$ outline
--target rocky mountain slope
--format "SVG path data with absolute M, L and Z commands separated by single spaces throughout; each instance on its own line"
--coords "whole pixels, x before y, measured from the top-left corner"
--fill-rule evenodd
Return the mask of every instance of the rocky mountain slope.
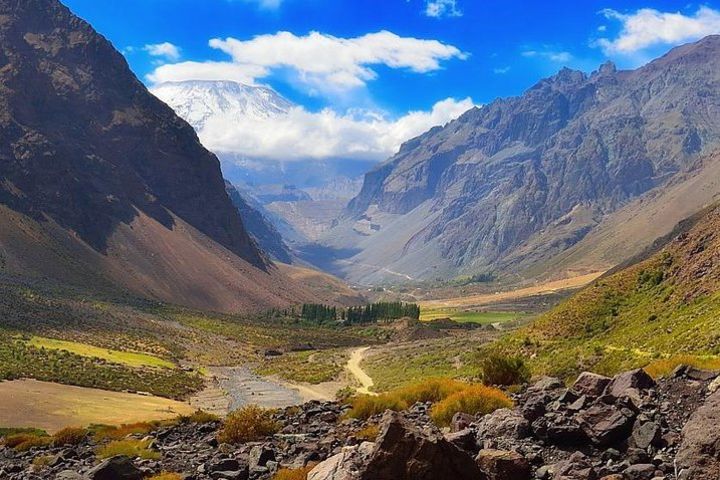
M 231 183 L 225 181 L 225 186 L 228 194 L 233 204 L 237 209 L 242 219 L 244 225 L 263 251 L 267 253 L 275 260 L 286 263 L 292 263 L 293 259 L 289 248 L 285 243 L 280 233 L 267 217 L 262 213 L 260 209 L 256 208 L 249 203 Z
M 201 146 L 193 129 L 147 91 L 110 43 L 56 0 L 1 0 L 0 5 L 0 169 L 0 268 L 5 273 L 37 276 L 94 288 L 122 288 L 147 297 L 203 308 L 228 311 L 246 307 L 269 307 L 313 297 L 278 272 L 248 235 L 234 206 L 226 194 L 217 158 Z
M 139 458 L 106 455 L 108 441 L 81 431 L 61 432 L 55 438 L 74 438 L 67 445 L 47 437 L 28 451 L 12 437 L 10 446 L 0 447 L 0 474 L 9 480 L 32 479 L 100 480 L 110 478 L 140 480 L 161 472 L 176 472 L 177 478 L 261 480 L 295 478 L 313 480 L 649 480 L 707 480 L 717 477 L 720 467 L 718 459 L 720 398 L 716 373 L 684 368 L 669 377 L 656 382 L 640 369 L 609 378 L 585 372 L 568 388 L 557 379 L 544 378 L 515 396 L 515 406 L 476 416 L 460 411 L 454 416 L 451 428 L 442 433 L 431 419 L 432 403 L 417 403 L 404 412 L 387 411 L 363 421 L 344 417 L 348 407 L 335 403 L 312 403 L 277 411 L 271 415 L 279 433 L 223 445 L 222 423 L 200 414 L 175 422 L 146 426 L 142 433 L 130 435 L 124 443 L 138 445 Z
M 348 219 L 329 235 L 326 244 L 339 250 L 360 250 L 340 267 L 351 278 L 369 281 L 396 278 L 381 269 L 423 279 L 494 270 L 521 272 L 574 246 L 608 216 L 649 191 L 693 171 L 701 157 L 714 153 L 720 143 L 720 54 L 720 36 L 713 36 L 679 48 L 635 71 L 618 71 L 609 62 L 590 75 L 566 69 L 534 86 L 518 98 L 501 99 L 472 110 L 442 128 L 435 128 L 403 145 L 397 155 L 366 175 L 361 193 L 349 204 Z M 622 259 L 622 252 L 615 252 L 614 263 Z M 694 204 L 712 199 L 713 192 Z M 670 228 L 677 220 L 662 223 Z
M 522 352 L 530 358 L 535 371 L 571 376 L 584 368 L 603 373 L 612 373 L 624 368 L 656 364 L 659 369 L 680 361 L 690 361 L 702 365 L 713 362 L 720 351 L 718 315 L 720 311 L 720 206 L 715 205 L 680 224 L 669 238 L 654 247 L 645 258 L 598 280 L 527 327 L 506 337 L 497 348 L 513 353 Z

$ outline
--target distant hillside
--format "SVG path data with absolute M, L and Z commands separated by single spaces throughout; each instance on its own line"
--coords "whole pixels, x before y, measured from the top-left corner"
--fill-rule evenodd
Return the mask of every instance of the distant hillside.
M 193 129 L 168 107 L 150 94 L 131 72 L 124 58 L 110 43 L 56 0 L 0 0 L 0 219 L 0 273 L 48 278 L 89 288 L 124 289 L 143 296 L 194 307 L 225 311 L 286 305 L 315 297 L 280 273 L 251 240 L 226 192 L 217 158 L 201 146 Z
M 424 280 L 493 271 L 524 276 L 544 273 L 537 268 L 582 241 L 611 215 L 647 193 L 679 178 L 692 176 L 700 159 L 717 151 L 720 141 L 720 36 L 713 36 L 678 48 L 635 71 L 619 71 L 609 62 L 591 74 L 565 69 L 549 79 L 542 80 L 519 97 L 499 100 L 469 111 L 444 127 L 437 127 L 403 145 L 396 155 L 366 175 L 361 193 L 350 203 L 345 221 L 326 235 L 325 244 L 339 252 L 338 271 L 350 279 L 370 283 L 381 281 Z M 594 266 L 576 262 L 560 265 L 564 269 L 608 266 L 623 260 L 623 249 L 609 248 L 610 255 L 598 255 Z M 670 220 L 659 219 L 660 228 L 635 231 L 641 242 L 652 242 L 654 234 L 664 234 L 682 217 L 669 208 Z M 697 192 L 689 204 L 701 208 L 716 192 Z
M 290 250 L 283 240 L 282 236 L 275 226 L 263 214 L 258 208 L 254 208 L 240 193 L 235 186 L 226 181 L 225 186 L 227 192 L 233 204 L 237 209 L 248 232 L 254 237 L 261 249 L 270 255 L 275 260 L 285 263 L 292 263 L 293 259 Z
M 644 260 L 600 279 L 536 321 L 529 327 L 512 334 L 501 342 L 500 347 L 509 353 L 521 352 L 529 358 L 537 373 L 551 373 L 569 376 L 582 370 L 593 370 L 602 373 L 614 373 L 624 368 L 642 366 L 658 360 L 681 355 L 703 357 L 720 355 L 720 206 L 716 205 L 678 226 L 675 236 L 664 246 Z

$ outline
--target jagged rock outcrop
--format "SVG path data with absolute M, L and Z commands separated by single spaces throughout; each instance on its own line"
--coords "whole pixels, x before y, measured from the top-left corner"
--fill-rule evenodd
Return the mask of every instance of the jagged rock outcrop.
M 406 143 L 395 156 L 366 175 L 362 192 L 348 205 L 348 221 L 326 241 L 337 248 L 362 248 L 351 258 L 378 266 L 377 272 L 347 266 L 349 277 L 377 278 L 383 269 L 418 278 L 434 278 L 459 272 L 476 273 L 496 269 L 518 271 L 548 259 L 578 242 L 606 216 L 640 195 L 697 166 L 696 160 L 720 147 L 720 36 L 712 36 L 677 49 L 635 71 L 618 71 L 609 63 L 590 75 L 567 69 L 550 78 L 542 80 L 519 97 L 498 100 L 468 112 L 446 126 L 436 128 Z M 394 250 L 379 262 L 371 261 L 381 255 L 377 242 Z M 375 229 L 361 228 L 365 222 Z M 616 252 L 618 262 L 624 259 Z

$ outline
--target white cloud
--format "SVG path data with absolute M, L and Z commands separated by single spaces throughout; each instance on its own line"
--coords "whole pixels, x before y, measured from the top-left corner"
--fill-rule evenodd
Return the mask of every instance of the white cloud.
M 463 15 L 463 12 L 458 8 L 456 0 L 427 0 L 426 3 L 425 15 L 429 17 L 439 18 L 446 17 L 459 17 Z
M 494 68 L 493 71 L 496 74 L 504 74 L 508 73 L 511 69 L 511 67 L 509 66 L 504 66 L 506 67 L 502 67 Z
M 147 44 L 142 48 L 152 56 L 159 57 L 163 57 L 169 60 L 178 60 L 181 56 L 179 47 L 169 42 L 163 42 L 165 43 L 151 44 Z
M 612 9 L 603 10 L 602 14 L 607 18 L 621 22 L 621 30 L 616 38 L 600 38 L 597 43 L 607 55 L 619 54 L 624 55 L 631 55 L 651 47 L 661 45 L 675 45 L 696 40 L 705 36 L 720 32 L 720 11 L 703 6 L 691 15 L 685 15 L 679 12 L 661 12 L 657 10 L 648 8 L 638 10 L 634 13 L 624 14 Z
M 445 124 L 475 106 L 470 98 L 459 100 L 449 98 L 436 103 L 430 111 L 413 111 L 395 120 L 391 120 L 381 113 L 369 111 L 350 111 L 344 114 L 339 114 L 329 109 L 314 113 L 299 107 L 292 108 L 287 114 L 274 116 L 266 119 L 250 118 L 238 121 L 235 117 L 232 122 L 220 115 L 210 119 L 199 133 L 200 139 L 207 148 L 219 153 L 234 153 L 246 158 L 265 159 L 283 161 L 339 158 L 348 159 L 381 160 L 396 152 L 401 143 L 426 131 L 433 126 Z
M 246 3 L 251 3 L 256 4 L 259 8 L 264 9 L 271 10 L 275 10 L 279 8 L 283 2 L 283 0 L 242 0 Z
M 565 63 L 570 62 L 573 58 L 572 54 L 568 52 L 564 51 L 558 51 L 547 49 L 542 50 L 526 50 L 521 53 L 522 56 L 530 58 L 539 57 L 546 58 L 554 62 L 561 63 Z
M 240 40 L 232 38 L 210 40 L 209 45 L 228 54 L 233 61 L 219 62 L 190 62 L 162 65 L 149 75 L 148 79 L 154 83 L 170 80 L 211 79 L 225 78 L 250 83 L 271 74 L 274 69 L 290 69 L 297 74 L 297 81 L 306 86 L 322 91 L 346 90 L 363 86 L 378 76 L 371 66 L 383 65 L 396 69 L 407 69 L 418 74 L 440 70 L 442 61 L 454 58 L 464 59 L 468 56 L 455 47 L 436 40 L 428 40 L 399 36 L 387 30 L 352 38 L 340 38 L 316 32 L 303 36 L 297 36 L 289 32 L 283 32 L 257 36 L 250 40 Z

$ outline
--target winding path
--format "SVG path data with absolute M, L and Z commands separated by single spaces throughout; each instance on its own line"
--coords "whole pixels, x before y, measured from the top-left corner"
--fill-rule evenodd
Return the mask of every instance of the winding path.
M 360 366 L 361 361 L 364 359 L 365 353 L 372 347 L 362 347 L 352 351 L 351 355 L 346 367 L 351 374 L 357 379 L 361 386 L 356 389 L 358 393 L 370 395 L 378 395 L 375 393 L 370 391 L 370 389 L 374 384 L 372 379 Z

